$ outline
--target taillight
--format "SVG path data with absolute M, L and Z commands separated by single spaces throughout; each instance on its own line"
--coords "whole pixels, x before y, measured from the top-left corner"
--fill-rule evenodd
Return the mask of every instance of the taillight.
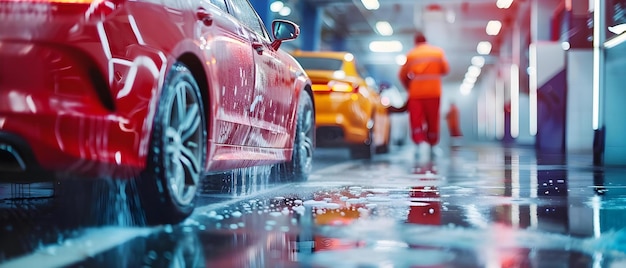
M 78 13 L 83 14 L 86 19 L 91 19 L 105 16 L 111 13 L 121 4 L 127 0 L 0 0 L 0 14 L 4 12 L 14 15 L 27 15 L 31 16 L 54 15 L 70 15 Z
M 335 81 L 331 81 L 327 84 L 330 92 L 334 92 L 355 93 L 359 92 L 358 91 L 358 85 L 343 82 Z
M 93 2 L 97 2 L 93 0 L 50 0 L 48 1 L 40 1 L 43 2 L 60 3 L 66 3 L 83 4 L 90 4 Z M 38 1 L 34 1 L 32 2 L 36 2 Z

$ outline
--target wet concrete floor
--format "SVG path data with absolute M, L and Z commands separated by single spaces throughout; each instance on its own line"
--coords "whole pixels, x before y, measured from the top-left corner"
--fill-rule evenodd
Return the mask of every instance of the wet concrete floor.
M 307 183 L 273 183 L 262 168 L 230 174 L 221 186 L 205 188 L 195 213 L 182 224 L 171 226 L 141 227 L 115 220 L 121 213 L 112 213 L 114 220 L 105 225 L 69 227 L 59 223 L 58 209 L 46 209 L 51 206 L 45 197 L 46 187 L 14 190 L 29 198 L 3 199 L 0 209 L 0 267 L 471 267 L 626 267 L 626 167 L 594 167 L 590 155 L 570 155 L 538 154 L 531 148 L 507 148 L 494 144 L 478 144 L 454 149 L 442 148 L 433 160 L 423 154 L 416 157 L 411 148 L 394 148 L 391 153 L 377 156 L 372 160 L 351 161 L 343 149 L 319 149 L 316 155 L 315 172 Z M 0 188 L 5 196 L 9 188 Z

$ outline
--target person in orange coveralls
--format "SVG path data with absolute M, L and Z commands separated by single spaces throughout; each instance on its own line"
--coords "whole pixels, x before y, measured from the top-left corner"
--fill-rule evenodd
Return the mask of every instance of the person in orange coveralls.
M 450 106 L 445 118 L 446 118 L 447 123 L 451 140 L 450 142 L 452 147 L 458 147 L 460 144 L 460 139 L 462 136 L 460 125 L 460 117 L 459 110 L 455 103 L 451 101 Z
M 428 44 L 423 33 L 418 30 L 414 37 L 415 46 L 408 53 L 406 62 L 401 68 L 399 72 L 399 78 L 404 87 L 408 90 L 408 94 L 407 109 L 409 113 L 412 140 L 418 145 L 426 142 L 430 147 L 431 159 L 434 155 L 433 148 L 439 141 L 440 100 L 442 92 L 442 86 L 441 77 L 449 72 L 449 66 L 444 52 L 441 48 Z

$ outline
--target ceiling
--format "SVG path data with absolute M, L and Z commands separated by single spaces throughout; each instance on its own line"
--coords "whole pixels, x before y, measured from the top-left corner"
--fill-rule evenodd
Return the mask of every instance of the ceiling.
M 354 54 L 357 60 L 361 62 L 373 77 L 380 81 L 389 81 L 398 85 L 397 76 L 398 67 L 395 57 L 399 54 L 405 54 L 413 45 L 413 36 L 416 29 L 422 29 L 430 43 L 442 47 L 445 51 L 451 68 L 450 73 L 443 79 L 447 82 L 461 82 L 471 62 L 472 57 L 478 55 L 476 48 L 479 41 L 490 41 L 493 45 L 491 56 L 487 56 L 487 62 L 498 53 L 497 47 L 502 41 L 503 34 L 516 19 L 520 4 L 525 0 L 516 0 L 509 9 L 499 9 L 496 5 L 496 0 L 379 0 L 380 6 L 378 10 L 366 10 L 360 0 L 299 0 L 323 9 L 322 50 L 331 50 L 332 39 L 337 35 L 345 38 L 345 49 Z M 374 53 L 369 50 L 369 42 L 376 40 L 398 40 L 402 42 L 403 48 L 402 52 L 392 53 Z M 487 23 L 491 20 L 499 20 L 504 24 L 499 36 L 488 36 L 485 30 Z M 392 25 L 394 33 L 390 36 L 382 36 L 377 33 L 374 26 L 377 21 L 387 21 Z

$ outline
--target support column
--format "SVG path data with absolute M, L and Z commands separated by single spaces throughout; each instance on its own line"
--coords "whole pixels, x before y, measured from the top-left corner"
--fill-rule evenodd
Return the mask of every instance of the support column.
M 594 101 L 597 95 L 598 119 L 598 128 L 597 133 L 605 135 L 597 135 L 600 139 L 599 146 L 604 145 L 601 154 L 604 158 L 602 164 L 609 166 L 616 165 L 626 165 L 626 141 L 624 137 L 626 133 L 626 124 L 624 124 L 626 111 L 626 106 L 623 102 L 626 98 L 626 91 L 624 91 L 624 77 L 626 77 L 626 57 L 624 57 L 626 50 L 626 33 L 616 34 L 610 34 L 611 39 L 607 40 L 606 29 L 610 26 L 615 26 L 621 22 L 617 4 L 611 5 L 606 5 L 608 1 L 601 1 L 597 0 L 594 12 L 594 25 L 598 25 L 594 30 L 594 39 L 599 39 L 594 44 L 594 53 L 598 58 L 596 62 L 598 69 L 594 69 L 594 75 L 597 71 L 597 80 L 594 80 L 594 93 L 597 87 L 597 94 L 594 94 Z
M 565 12 L 563 12 L 561 20 L 569 25 L 566 29 L 560 33 L 560 40 L 566 41 L 570 48 L 567 52 L 567 86 L 569 94 L 567 94 L 567 151 L 574 153 L 591 153 L 593 150 L 593 141 L 594 131 L 592 127 L 593 71 L 593 52 L 592 45 L 589 38 L 592 34 L 587 23 L 589 16 L 589 2 L 585 1 L 571 1 L 571 7 L 566 7 Z
M 334 51 L 346 51 L 347 49 L 345 36 L 344 36 L 340 33 L 335 33 L 332 40 L 331 45 L 331 49 Z
M 300 35 L 301 49 L 308 51 L 318 51 L 320 48 L 321 39 L 322 21 L 322 13 L 323 11 L 321 7 L 312 5 L 304 1 L 301 1 L 300 10 L 300 15 L 302 19 L 300 23 Z

